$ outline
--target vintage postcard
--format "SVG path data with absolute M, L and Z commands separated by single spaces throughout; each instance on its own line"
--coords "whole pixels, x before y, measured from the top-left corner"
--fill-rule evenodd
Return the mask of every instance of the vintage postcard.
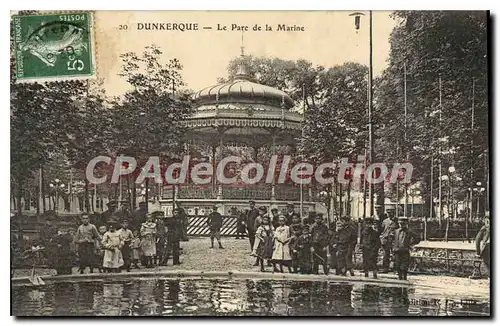
M 10 66 L 11 193 L 10 204 L 11 315 L 18 316 L 427 316 L 490 317 L 490 176 L 488 11 L 45 11 L 11 11 Z

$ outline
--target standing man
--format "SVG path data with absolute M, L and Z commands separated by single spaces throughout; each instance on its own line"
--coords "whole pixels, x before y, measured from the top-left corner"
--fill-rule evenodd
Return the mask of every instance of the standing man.
M 356 229 L 353 229 L 349 216 L 342 216 L 336 225 L 337 232 L 336 233 L 337 257 L 337 264 L 338 270 L 341 275 L 346 275 L 349 270 L 352 277 L 354 276 L 352 260 L 353 248 L 357 241 L 357 236 Z M 356 235 L 356 239 L 352 239 L 354 234 Z
M 97 226 L 106 225 L 108 225 L 108 220 L 110 220 L 115 214 L 118 206 L 117 201 L 113 200 L 107 203 L 107 210 L 102 213 L 101 216 L 101 221 L 99 221 L 103 224 Z
M 292 224 L 293 215 L 295 214 L 294 204 L 292 203 L 288 203 L 287 205 L 285 215 L 284 213 L 286 220 L 286 225 L 289 226 Z
M 100 236 L 97 229 L 94 225 L 89 223 L 89 215 L 86 213 L 84 213 L 81 218 L 82 224 L 79 226 L 75 235 L 75 241 L 78 247 L 78 251 L 80 262 L 80 269 L 79 267 L 80 274 L 83 274 L 86 267 L 88 266 L 91 274 L 93 271 L 93 266 L 95 262 L 94 254 L 95 250 L 95 244 L 96 240 L 100 240 Z
M 380 246 L 380 240 L 379 233 L 376 226 L 374 218 L 369 217 L 364 220 L 364 226 L 360 244 L 361 245 L 363 261 L 364 276 L 368 277 L 371 270 L 373 273 L 373 278 L 377 278 L 377 265 L 378 253 Z
M 129 224 L 128 219 L 123 219 L 121 224 L 122 228 L 120 230 L 124 243 L 121 249 L 123 259 L 124 263 L 123 268 L 125 268 L 128 272 L 130 271 L 131 261 L 131 250 L 130 245 L 134 237 L 132 232 L 129 228 Z
M 180 244 L 183 234 L 183 228 L 181 212 L 180 208 L 175 208 L 173 212 L 173 216 L 167 219 L 165 223 L 168 229 L 167 234 L 167 245 L 166 249 L 164 253 L 164 258 L 162 264 L 167 265 L 170 256 L 170 252 L 172 251 L 173 261 L 173 265 L 181 265 L 179 258 Z
M 329 239 L 329 234 L 327 225 L 324 222 L 323 216 L 317 213 L 315 221 L 311 229 L 312 243 L 314 249 L 313 254 L 313 273 L 318 275 L 319 271 L 319 265 L 321 264 L 323 267 L 324 274 L 328 276 L 329 269 L 327 257 L 327 250 Z
M 221 243 L 221 237 L 220 230 L 222 226 L 222 215 L 217 211 L 217 207 L 215 204 L 213 207 L 213 211 L 209 214 L 207 222 L 208 225 L 210 230 L 210 234 L 211 246 L 210 248 L 214 248 L 214 238 L 216 238 L 220 249 L 224 249 L 224 248 Z
M 409 266 L 410 260 L 410 247 L 415 244 L 419 242 L 413 235 L 409 230 L 407 217 L 399 217 L 399 223 L 400 227 L 394 231 L 394 242 L 393 246 L 394 256 L 394 268 L 396 272 L 397 270 L 399 280 L 407 280 L 407 274 Z
M 383 251 L 383 263 L 382 265 L 383 269 L 382 273 L 388 273 L 389 271 L 390 259 L 394 236 L 394 232 L 397 227 L 397 221 L 394 215 L 394 210 L 388 210 L 388 217 L 382 221 L 380 239 L 381 244 Z
M 255 233 L 256 229 L 254 229 L 255 224 L 255 220 L 259 214 L 258 210 L 255 207 L 255 201 L 251 200 L 250 202 L 249 200 L 249 209 L 247 213 L 246 220 L 246 222 L 248 234 L 250 245 L 250 250 L 252 251 L 254 246 L 255 238 Z
M 476 247 L 476 251 L 477 255 L 481 258 L 490 272 L 490 223 L 489 216 L 486 216 L 484 220 L 484 226 L 480 230 L 477 235 L 475 241 Z
M 353 221 L 352 220 L 350 216 L 346 216 L 349 225 L 350 235 L 350 245 L 348 249 L 347 256 L 347 268 L 349 271 L 351 276 L 354 276 L 353 265 L 353 256 L 356 248 L 358 235 L 358 228 L 357 224 Z
M 139 230 L 142 224 L 142 223 L 146 222 L 146 219 L 148 210 L 147 203 L 143 201 L 142 201 L 138 203 L 139 207 L 139 208 L 132 213 L 132 219 L 131 228 Z

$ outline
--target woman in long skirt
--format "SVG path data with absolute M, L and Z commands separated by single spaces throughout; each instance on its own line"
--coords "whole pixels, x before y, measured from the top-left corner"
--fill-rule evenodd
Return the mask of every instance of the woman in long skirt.
M 278 220 L 279 226 L 276 228 L 274 236 L 274 249 L 272 257 L 274 269 L 275 272 L 279 272 L 278 271 L 276 264 L 279 264 L 280 269 L 278 270 L 283 274 L 283 265 L 287 266 L 290 273 L 291 273 L 291 260 L 289 244 L 291 237 L 290 227 L 285 224 L 286 222 L 285 216 L 280 215 Z
M 119 223 L 112 221 L 109 225 L 109 230 L 104 235 L 102 240 L 101 245 L 104 250 L 103 267 L 106 271 L 111 272 L 119 272 L 121 267 L 124 265 L 124 262 L 121 250 L 124 244 L 124 240 L 121 231 L 117 229 Z
M 142 238 L 141 243 L 141 247 L 143 254 L 145 258 L 146 268 L 153 268 L 153 259 L 156 255 L 156 223 L 154 223 L 152 215 L 149 215 L 145 223 L 142 223 L 140 233 Z
M 269 261 L 272 257 L 273 251 L 273 242 L 274 234 L 272 224 L 271 226 L 269 217 L 266 215 L 262 217 L 262 224 L 258 227 L 255 235 L 256 239 L 255 247 L 253 255 L 258 256 L 258 262 L 261 268 L 260 269 L 262 272 L 265 271 L 264 266 L 264 259 Z

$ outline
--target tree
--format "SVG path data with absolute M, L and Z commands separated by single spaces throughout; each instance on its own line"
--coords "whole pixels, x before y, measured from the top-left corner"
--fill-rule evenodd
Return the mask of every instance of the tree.
M 144 163 L 149 156 L 159 156 L 165 159 L 170 156 L 180 153 L 183 149 L 185 130 L 182 122 L 191 112 L 191 94 L 183 89 L 184 83 L 181 75 L 182 67 L 178 59 L 169 59 L 166 64 L 161 64 L 163 52 L 157 47 L 153 45 L 147 47 L 140 57 L 132 51 L 121 55 L 123 63 L 120 75 L 125 78 L 132 88 L 123 98 L 114 102 L 111 111 L 112 146 L 114 153 L 134 156 L 139 164 Z M 135 193 L 135 182 L 132 182 L 132 193 Z
M 440 160 L 445 168 L 451 165 L 455 166 L 465 185 L 471 185 L 477 180 L 485 180 L 485 170 L 482 163 L 484 155 L 488 155 L 488 103 L 487 52 L 487 20 L 486 12 L 463 11 L 459 12 L 405 11 L 394 12 L 394 18 L 400 22 L 392 33 L 389 66 L 379 81 L 375 91 L 375 110 L 377 122 L 377 144 L 378 158 L 386 161 L 397 160 L 409 160 L 414 166 L 414 181 L 422 182 L 422 194 L 429 210 L 431 205 L 429 189 L 431 160 Z M 474 82 L 475 126 L 471 131 L 472 86 Z M 406 94 L 407 104 L 406 129 L 404 113 L 404 71 L 406 67 Z M 439 80 L 441 80 L 441 107 L 440 102 Z M 434 184 L 437 185 L 437 173 L 434 173 Z

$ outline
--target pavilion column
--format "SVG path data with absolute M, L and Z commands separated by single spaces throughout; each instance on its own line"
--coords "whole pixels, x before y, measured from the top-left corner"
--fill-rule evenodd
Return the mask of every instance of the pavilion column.
M 224 141 L 223 137 L 224 133 L 222 132 L 221 131 L 219 139 L 219 143 L 220 155 L 219 162 L 223 160 L 223 151 Z M 219 183 L 217 187 L 217 200 L 222 200 L 223 198 L 223 188 L 222 183 Z M 217 175 L 217 169 L 215 169 L 215 175 Z M 221 171 L 221 173 L 224 173 L 224 171 Z M 215 168 L 217 168 L 216 165 Z
M 271 207 L 274 207 L 274 202 L 276 201 L 275 188 L 275 179 L 273 174 L 273 178 L 271 186 Z M 274 131 L 272 134 L 271 150 L 271 154 L 272 156 L 276 155 L 276 134 Z M 274 170 L 273 173 L 274 175 Z
M 216 187 L 216 179 L 215 175 L 216 169 L 216 150 L 217 148 L 215 144 L 212 144 L 211 148 L 212 150 L 212 164 L 213 166 L 214 176 L 212 180 L 212 189 L 215 193 Z

